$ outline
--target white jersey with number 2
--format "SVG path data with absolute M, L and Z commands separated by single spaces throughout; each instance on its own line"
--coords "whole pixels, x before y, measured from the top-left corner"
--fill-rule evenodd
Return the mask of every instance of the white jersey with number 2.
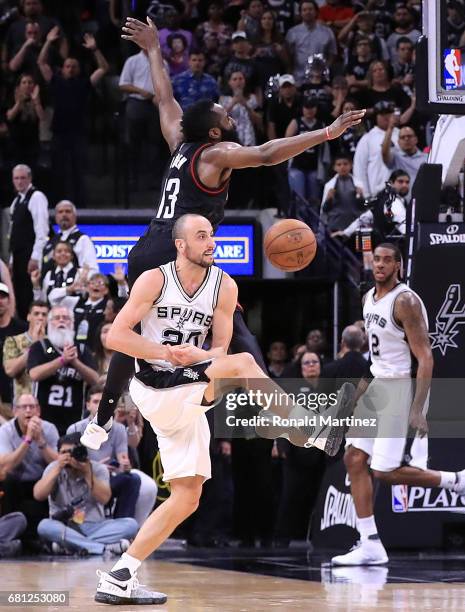
M 420 303 L 426 326 L 428 328 L 427 312 L 421 298 L 404 283 L 398 283 L 391 291 L 379 299 L 375 299 L 375 292 L 376 288 L 372 288 L 366 295 L 363 311 L 366 332 L 368 336 L 371 361 L 371 373 L 378 378 L 406 378 L 412 376 L 412 368 L 414 361 L 404 330 L 398 325 L 394 318 L 394 307 L 396 298 L 403 292 L 409 292 L 416 296 Z

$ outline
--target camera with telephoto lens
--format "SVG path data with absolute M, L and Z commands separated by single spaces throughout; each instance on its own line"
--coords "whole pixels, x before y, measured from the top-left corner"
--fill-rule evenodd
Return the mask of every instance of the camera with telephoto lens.
M 376 195 L 365 199 L 364 206 L 368 209 L 372 210 L 378 203 L 382 203 L 382 205 L 387 207 L 389 211 L 391 207 L 398 194 L 389 182 L 386 182 L 383 190 Z
M 51 515 L 51 519 L 53 519 L 61 522 L 66 523 L 73 517 L 75 510 L 77 506 L 81 505 L 84 500 L 84 496 L 82 496 L 73 499 L 70 504 L 69 504 L 62 509 Z
M 87 447 L 81 444 L 78 444 L 74 446 L 70 452 L 70 456 L 79 462 L 83 462 L 87 461 L 88 457 L 88 454 Z

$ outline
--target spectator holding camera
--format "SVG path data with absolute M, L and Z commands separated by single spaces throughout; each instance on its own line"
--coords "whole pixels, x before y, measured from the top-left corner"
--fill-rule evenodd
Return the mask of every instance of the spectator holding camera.
M 4 513 L 19 511 L 25 514 L 28 524 L 28 531 L 31 536 L 40 519 L 47 515 L 47 504 L 34 502 L 32 491 L 34 485 L 41 477 L 46 466 L 57 458 L 56 450 L 58 438 L 58 431 L 53 424 L 41 418 L 41 409 L 37 400 L 33 395 L 25 393 L 15 399 L 13 410 L 14 418 L 0 427 L 0 470 L 6 474 L 6 478 L 3 482 L 4 496 L 2 500 L 2 508 Z
M 130 539 L 134 537 L 138 529 L 138 524 L 133 518 L 105 519 L 104 506 L 111 499 L 111 491 L 109 483 L 109 474 L 106 467 L 88 458 L 86 448 L 79 444 L 79 434 L 63 435 L 58 442 L 58 458 L 47 467 L 42 477 L 34 486 L 34 498 L 39 501 L 49 500 L 50 518 L 44 519 L 39 523 L 38 532 L 41 538 L 52 545 L 52 551 L 57 554 L 75 551 L 98 555 L 108 552 L 118 555 L 128 549 Z
M 137 469 L 133 469 L 129 458 L 128 437 L 128 429 L 137 427 L 134 422 L 128 428 L 120 422 L 122 414 L 131 420 L 130 409 L 125 403 L 120 403 L 117 410 L 118 418 L 113 425 L 107 441 L 103 443 L 99 450 L 88 449 L 89 458 L 107 466 L 110 473 L 110 484 L 112 495 L 116 502 L 113 512 L 114 518 L 134 517 L 140 526 L 153 510 L 157 493 L 157 487 L 153 479 Z M 90 416 L 70 426 L 67 430 L 67 434 L 78 432 L 82 434 L 90 421 L 96 415 L 98 406 L 102 396 L 103 387 L 100 383 L 92 386 L 89 390 L 86 406 Z
M 332 237 L 350 237 L 362 227 L 369 227 L 373 229 L 373 250 L 379 243 L 390 240 L 394 237 L 402 238 L 406 232 L 406 221 L 410 183 L 409 175 L 404 170 L 395 170 L 389 178 L 389 183 L 385 189 L 379 192 L 370 209 L 364 212 L 345 229 L 333 232 Z
M 81 343 L 75 344 L 75 335 L 72 311 L 62 306 L 54 306 L 49 313 L 46 338 L 34 343 L 29 350 L 27 366 L 32 381 L 37 382 L 37 396 L 43 409 L 44 416 L 55 424 L 60 434 L 64 434 L 68 426 L 80 419 L 83 411 L 86 385 L 95 384 L 98 380 L 94 358 L 89 348 Z

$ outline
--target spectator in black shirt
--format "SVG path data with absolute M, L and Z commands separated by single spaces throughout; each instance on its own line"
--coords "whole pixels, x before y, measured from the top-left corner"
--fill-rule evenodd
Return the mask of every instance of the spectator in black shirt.
M 367 37 L 361 37 L 356 41 L 355 54 L 349 58 L 345 71 L 347 81 L 352 92 L 360 89 L 368 87 L 368 70 L 371 63 L 375 58 L 372 49 L 370 39 Z
M 258 75 L 255 61 L 252 57 L 252 46 L 247 37 L 246 33 L 242 31 L 237 31 L 232 36 L 232 55 L 225 67 L 223 73 L 223 83 L 226 86 L 231 76 L 234 72 L 242 72 L 245 78 L 250 90 L 254 92 L 260 104 L 262 100 L 262 93 L 258 85 Z
M 356 96 L 361 108 L 367 108 L 367 115 L 372 114 L 374 105 L 380 102 L 392 102 L 394 107 L 399 108 L 401 112 L 400 123 L 403 124 L 410 119 L 403 116 L 409 108 L 411 101 L 409 97 L 399 85 L 392 83 L 389 73 L 388 66 L 385 62 L 376 60 L 370 64 L 367 76 L 369 84 L 369 88 L 365 90 L 361 90 Z
M 338 359 L 324 366 L 322 370 L 322 378 L 343 380 L 341 379 L 354 379 L 356 383 L 359 379 L 368 374 L 368 363 L 361 353 L 365 340 L 365 334 L 357 325 L 350 325 L 343 330 L 341 340 L 341 348 Z
M 322 174 L 324 149 L 326 149 L 329 156 L 329 150 L 327 142 L 313 147 L 291 159 L 289 170 L 289 183 L 291 190 L 298 194 L 302 198 L 308 201 L 315 209 L 319 204 L 321 199 L 322 183 L 320 179 Z M 305 98 L 303 102 L 302 115 L 298 118 L 291 121 L 286 131 L 285 136 L 290 137 L 310 131 L 323 128 L 324 124 L 317 119 L 318 105 L 318 100 L 315 98 Z
M 276 17 L 273 11 L 269 10 L 265 10 L 260 19 L 260 25 L 255 45 L 254 57 L 259 77 L 259 81 L 260 87 L 264 90 L 270 77 L 276 74 L 286 72 L 289 66 L 290 60 L 284 42 L 284 38 L 277 28 Z
M 46 36 L 51 29 L 58 24 L 57 19 L 43 15 L 43 4 L 41 0 L 21 0 L 20 5 L 23 15 L 16 21 L 10 25 L 6 35 L 5 44 L 5 51 L 8 58 L 12 58 L 21 47 L 24 42 L 27 23 L 32 21 L 38 23 L 43 36 Z
M 286 74 L 279 77 L 279 97 L 271 102 L 268 109 L 268 118 L 267 135 L 269 140 L 284 137 L 287 128 L 292 120 L 299 117 L 301 110 L 301 104 L 293 75 Z M 276 187 L 276 195 L 278 211 L 278 216 L 286 215 L 289 207 L 290 195 L 287 172 L 288 161 L 272 167 L 272 171 L 275 177 Z
M 283 372 L 288 359 L 288 353 L 286 344 L 281 341 L 275 341 L 270 344 L 267 354 L 267 366 L 269 374 L 273 378 L 279 378 Z
M 25 322 L 13 318 L 10 313 L 9 308 L 9 300 L 10 302 L 9 290 L 6 284 L 0 282 L 0 355 L 3 355 L 3 343 L 7 337 L 17 335 L 26 331 L 28 326 Z M 12 379 L 7 376 L 5 372 L 2 358 L 0 365 L 0 393 L 2 404 L 12 404 L 12 394 L 13 388 Z
M 37 383 L 37 396 L 42 409 L 43 417 L 54 424 L 62 436 L 71 424 L 81 419 L 84 406 L 85 392 L 85 386 L 95 384 L 98 380 L 95 361 L 89 349 L 81 343 L 75 344 L 75 336 L 72 311 L 65 307 L 55 306 L 49 313 L 46 339 L 35 343 L 30 348 L 28 358 L 28 367 L 31 379 Z
M 410 39 L 406 37 L 400 37 L 396 43 L 397 55 L 397 61 L 393 63 L 393 72 L 394 76 L 393 83 L 396 83 L 402 86 L 404 90 L 407 94 L 412 96 L 414 84 L 414 71 L 415 63 L 413 57 L 414 46 Z
M 34 168 L 39 152 L 39 128 L 40 122 L 44 120 L 45 116 L 44 110 L 40 98 L 40 90 L 33 77 L 28 74 L 22 74 L 18 80 L 14 95 L 14 104 L 8 109 L 6 114 L 10 131 L 11 145 L 11 162 L 15 165 L 22 163 Z
M 54 106 L 54 113 L 52 125 L 53 135 L 52 143 L 54 162 L 54 182 L 56 186 L 56 199 L 70 198 L 79 207 L 85 206 L 83 179 L 83 171 L 85 151 L 85 121 L 87 106 L 87 101 L 92 87 L 96 86 L 108 70 L 108 63 L 98 48 L 94 37 L 90 34 L 85 34 L 83 46 L 94 55 L 98 67 L 92 73 L 89 77 L 81 74 L 81 68 L 77 58 L 67 57 L 60 72 L 53 72 L 48 59 L 49 48 L 59 35 L 59 28 L 54 28 L 49 33 L 38 59 L 38 65 L 43 77 L 50 85 Z M 72 177 L 72 185 L 66 185 L 66 177 L 68 167 Z

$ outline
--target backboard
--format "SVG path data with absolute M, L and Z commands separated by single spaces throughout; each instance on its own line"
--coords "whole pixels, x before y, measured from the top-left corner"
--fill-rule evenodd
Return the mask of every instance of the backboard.
M 423 35 L 418 42 L 416 53 L 416 80 L 417 108 L 441 114 L 448 114 L 465 115 L 465 44 L 460 47 L 460 41 L 455 38 L 447 23 L 447 0 L 423 0 Z

